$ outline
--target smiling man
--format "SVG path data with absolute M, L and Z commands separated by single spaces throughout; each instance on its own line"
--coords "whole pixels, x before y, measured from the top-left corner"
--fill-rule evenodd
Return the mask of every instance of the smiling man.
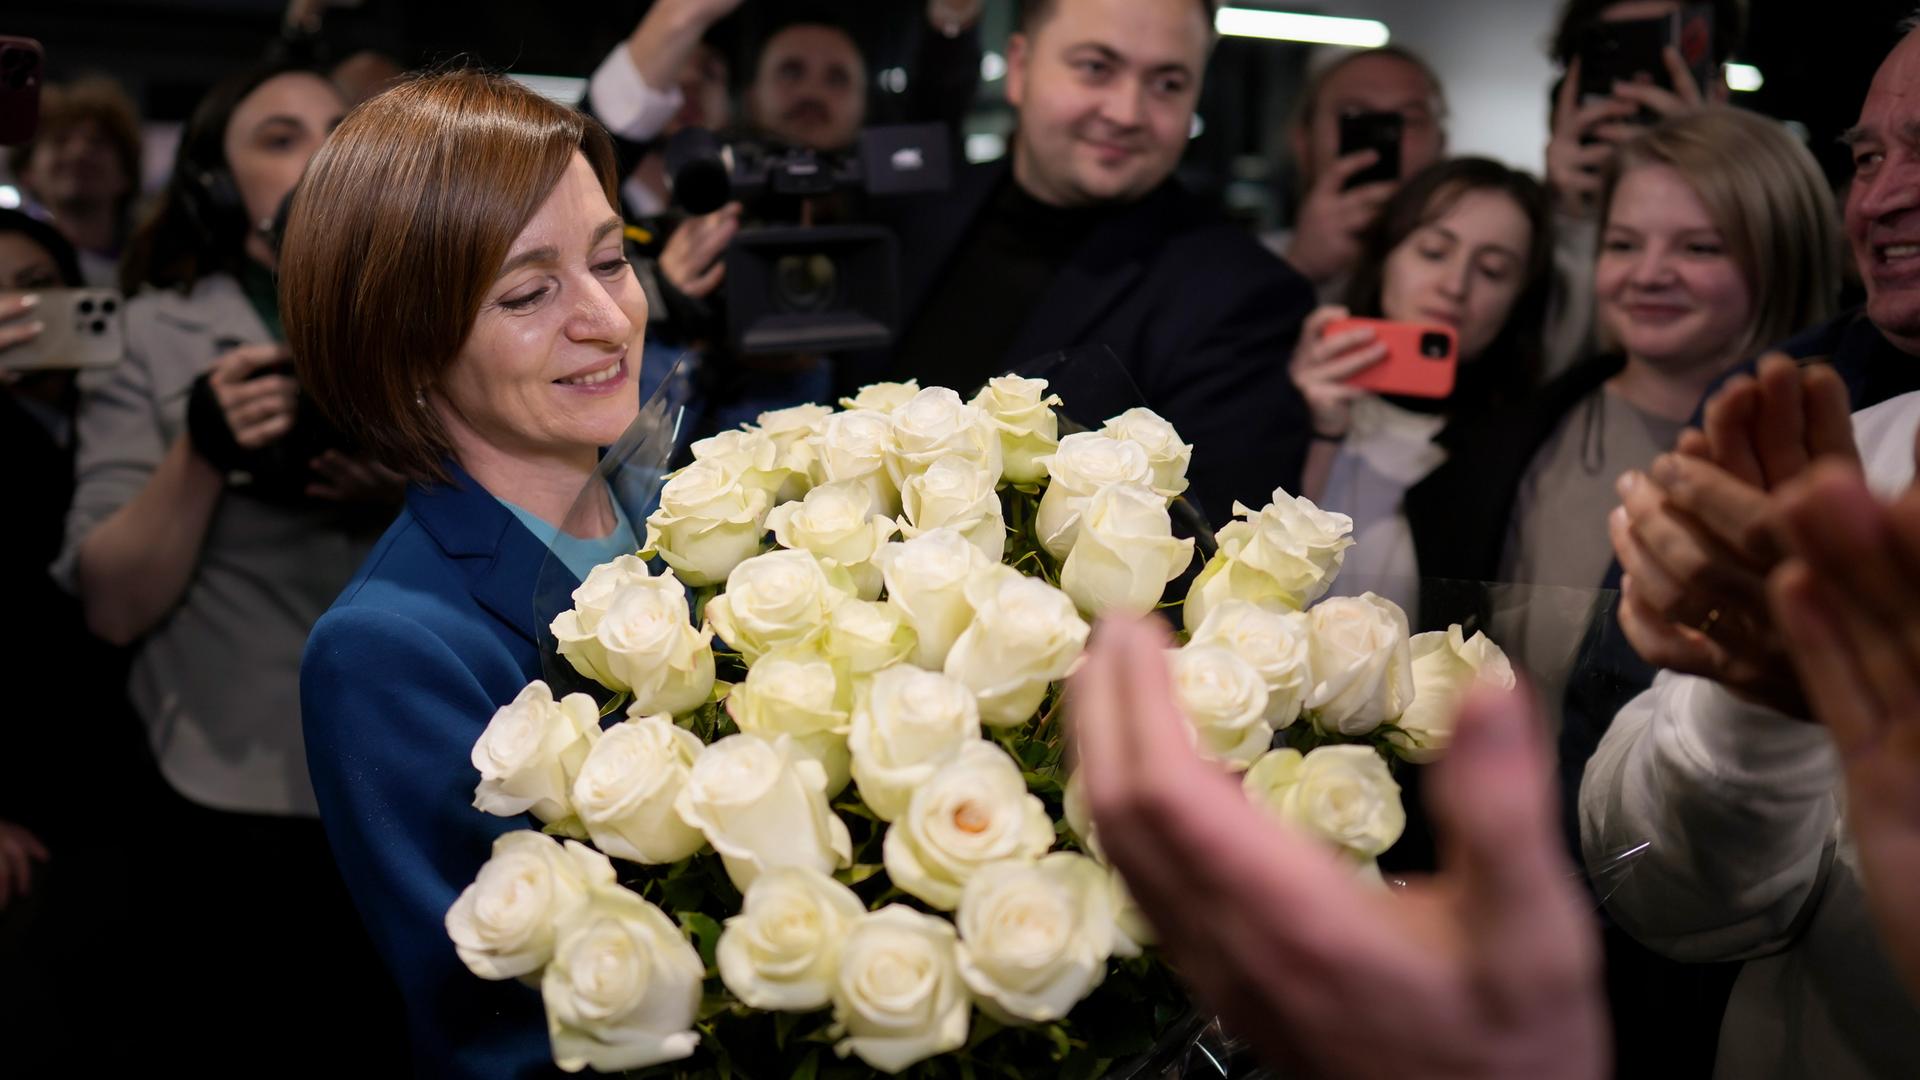
M 840 366 L 848 387 L 883 376 L 950 386 L 966 395 L 993 375 L 1060 352 L 1105 346 L 1117 357 L 1148 406 L 1168 418 L 1194 446 L 1191 493 L 1216 527 L 1227 520 L 1233 500 L 1261 506 L 1277 485 L 1296 486 L 1307 437 L 1305 414 L 1281 363 L 1313 301 L 1305 281 L 1172 178 L 1186 145 L 1215 33 L 1209 0 L 1032 0 L 1009 44 L 1006 94 L 1019 116 L 1010 159 L 966 171 L 949 194 L 904 208 L 900 222 L 906 328 L 890 366 Z M 1113 380 L 1084 386 L 1055 384 L 1070 408 L 1097 410 L 1114 401 Z

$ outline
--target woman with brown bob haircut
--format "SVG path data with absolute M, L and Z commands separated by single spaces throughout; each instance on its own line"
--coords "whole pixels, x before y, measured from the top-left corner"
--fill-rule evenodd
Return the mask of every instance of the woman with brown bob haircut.
M 599 124 L 496 75 L 465 71 L 419 77 L 355 108 L 311 163 L 292 204 L 282 255 L 281 305 L 302 385 L 339 428 L 411 481 L 404 509 L 309 640 L 302 668 L 302 703 L 312 780 L 337 862 L 407 1002 L 417 1070 L 427 1075 L 502 1076 L 547 1068 L 551 1060 L 538 992 L 515 980 L 484 982 L 465 970 L 445 932 L 444 915 L 487 857 L 494 836 L 538 823 L 477 813 L 470 753 L 491 715 L 541 674 L 533 599 L 539 569 L 598 457 L 635 418 L 646 299 L 623 254 L 612 147 Z M 555 549 L 576 573 L 640 545 L 611 499 Z

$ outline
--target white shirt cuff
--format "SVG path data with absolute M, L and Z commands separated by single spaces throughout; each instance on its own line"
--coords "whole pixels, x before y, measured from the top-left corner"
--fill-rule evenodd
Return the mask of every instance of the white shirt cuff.
M 678 87 L 661 90 L 649 86 L 633 62 L 624 41 L 614 48 L 592 76 L 588 88 L 588 98 L 593 112 L 612 133 L 621 138 L 637 142 L 649 141 L 660 133 L 684 102 Z
M 1740 788 L 1761 788 L 1778 797 L 1814 797 L 1830 792 L 1839 780 L 1839 757 L 1828 732 L 1819 723 L 1805 722 L 1738 698 L 1714 681 L 1692 678 L 1678 704 L 1679 735 L 1689 755 L 1717 782 Z

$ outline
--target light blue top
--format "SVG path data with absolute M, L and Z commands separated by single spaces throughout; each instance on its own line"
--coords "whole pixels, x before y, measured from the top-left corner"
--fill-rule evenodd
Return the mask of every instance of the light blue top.
M 630 521 L 618 498 L 610 498 L 616 520 L 614 529 L 607 536 L 595 538 L 581 538 L 563 532 L 531 511 L 496 496 L 497 500 L 505 507 L 569 569 L 577 579 L 584 581 L 593 568 L 622 555 L 636 554 L 640 546 Z

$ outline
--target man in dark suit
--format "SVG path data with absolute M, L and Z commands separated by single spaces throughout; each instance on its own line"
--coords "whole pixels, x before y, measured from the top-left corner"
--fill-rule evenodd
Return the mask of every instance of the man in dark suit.
M 1216 528 L 1230 517 L 1233 501 L 1264 506 L 1276 486 L 1296 487 L 1308 435 L 1306 414 L 1286 375 L 1284 360 L 1314 299 L 1305 281 L 1171 178 L 1187 141 L 1214 32 L 1210 0 L 1030 0 L 1008 48 L 1007 96 L 1020 117 L 1009 160 L 962 172 L 951 193 L 898 206 L 905 328 L 890 359 L 839 363 L 838 379 L 846 389 L 881 378 L 912 379 L 969 393 L 989 377 L 1063 351 L 1110 348 L 1145 402 L 1194 444 L 1191 493 Z M 1096 368 L 1052 372 L 1069 410 L 1116 398 L 1110 377 L 1082 390 L 1073 385 Z

